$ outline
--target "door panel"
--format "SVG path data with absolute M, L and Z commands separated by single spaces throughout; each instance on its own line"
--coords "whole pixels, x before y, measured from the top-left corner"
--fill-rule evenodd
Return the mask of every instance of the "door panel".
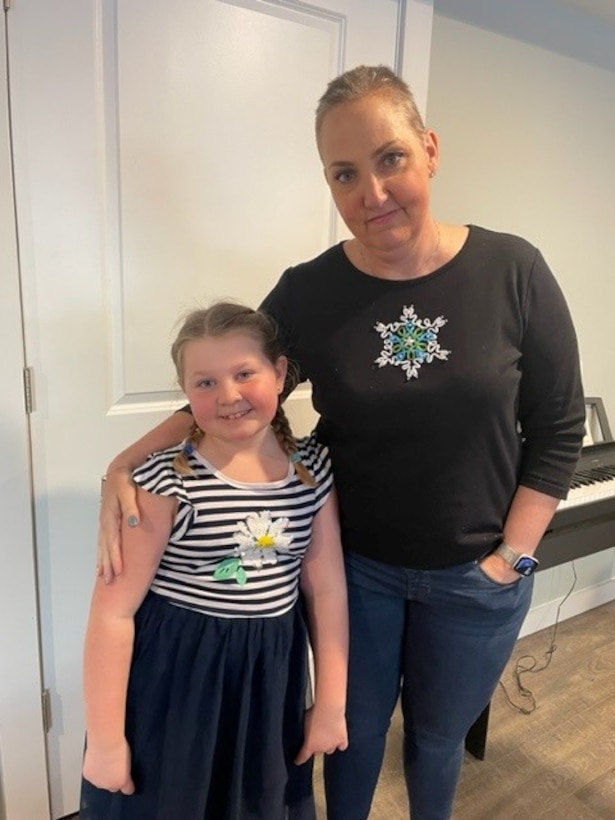
M 168 353 L 176 319 L 184 310 L 218 297 L 234 297 L 256 305 L 288 265 L 318 253 L 343 233 L 335 221 L 313 141 L 313 110 L 326 82 L 340 70 L 359 62 L 383 62 L 402 67 L 402 45 L 417 37 L 421 54 L 432 27 L 424 3 L 387 0 L 316 0 L 312 3 L 208 0 L 91 0 L 28 0 L 11 9 L 11 84 L 14 101 L 15 167 L 28 362 L 36 373 L 37 407 L 31 421 L 44 680 L 51 693 L 53 724 L 48 743 L 53 818 L 76 810 L 83 736 L 81 649 L 93 577 L 99 477 L 110 457 L 181 403 Z M 314 420 L 306 387 L 288 402 L 297 433 L 309 429 Z M 417 84 L 426 89 L 427 61 Z

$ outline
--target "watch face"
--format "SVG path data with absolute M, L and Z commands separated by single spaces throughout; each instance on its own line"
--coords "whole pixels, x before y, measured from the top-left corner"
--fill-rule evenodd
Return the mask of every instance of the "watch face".
M 518 558 L 513 567 L 515 571 L 524 576 L 530 576 L 538 566 L 538 561 L 530 556 L 525 556 L 525 555 Z

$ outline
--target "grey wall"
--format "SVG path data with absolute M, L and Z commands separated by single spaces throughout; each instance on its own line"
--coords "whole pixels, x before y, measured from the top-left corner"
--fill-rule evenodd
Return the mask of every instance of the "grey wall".
M 472 223 L 523 235 L 542 249 L 568 300 L 579 335 L 586 396 L 603 396 L 611 426 L 615 425 L 615 148 L 615 28 L 553 3 L 498 0 L 436 0 L 426 123 L 440 134 L 442 159 L 433 187 L 435 214 L 444 221 Z M 576 590 L 603 585 L 613 576 L 613 550 L 577 562 L 580 576 Z M 538 574 L 535 604 L 558 598 L 569 585 L 570 567 Z
M 492 24 L 496 7 L 507 9 L 500 33 L 436 13 L 434 24 L 427 121 L 442 136 L 442 166 L 433 191 L 437 215 L 444 220 L 471 222 L 524 235 L 541 248 L 567 296 L 580 339 L 586 395 L 603 396 L 611 422 L 615 422 L 615 158 L 615 72 L 535 44 L 536 32 L 531 15 L 522 17 L 529 37 L 509 33 L 510 3 L 495 0 L 490 4 Z M 553 4 L 552 28 L 560 31 L 561 41 L 565 22 L 570 24 L 571 52 L 579 34 L 567 11 L 557 18 L 558 6 Z M 595 20 L 594 28 L 609 31 L 615 56 L 615 29 Z M 467 0 L 456 0 L 457 11 L 466 6 Z

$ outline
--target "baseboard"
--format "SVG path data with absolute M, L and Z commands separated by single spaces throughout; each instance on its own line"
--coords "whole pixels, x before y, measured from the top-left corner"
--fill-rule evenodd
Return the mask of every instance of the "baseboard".
M 615 600 L 615 577 L 608 580 L 572 593 L 563 604 L 561 598 L 550 601 L 530 609 L 521 629 L 520 638 L 551 626 L 556 622 L 558 606 L 562 605 L 559 615 L 559 622 L 566 620 L 601 605 Z

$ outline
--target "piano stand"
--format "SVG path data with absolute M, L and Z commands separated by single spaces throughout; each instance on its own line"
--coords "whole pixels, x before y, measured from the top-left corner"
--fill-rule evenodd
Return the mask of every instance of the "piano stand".
M 490 709 L 490 704 L 488 704 L 479 717 L 472 726 L 468 732 L 465 739 L 465 748 L 472 756 L 479 760 L 484 760 L 485 756 L 488 726 Z
M 540 561 L 539 571 L 547 569 L 615 546 L 615 491 L 611 495 L 612 481 L 607 478 L 608 484 L 596 485 L 608 488 L 598 500 L 565 507 L 557 511 L 538 548 L 537 555 Z M 605 469 L 615 476 L 615 442 L 610 441 L 584 448 L 575 475 L 583 476 L 587 485 L 587 476 L 594 468 Z M 465 749 L 478 760 L 483 760 L 485 755 L 490 706 L 488 705 L 468 731 L 465 741 Z

